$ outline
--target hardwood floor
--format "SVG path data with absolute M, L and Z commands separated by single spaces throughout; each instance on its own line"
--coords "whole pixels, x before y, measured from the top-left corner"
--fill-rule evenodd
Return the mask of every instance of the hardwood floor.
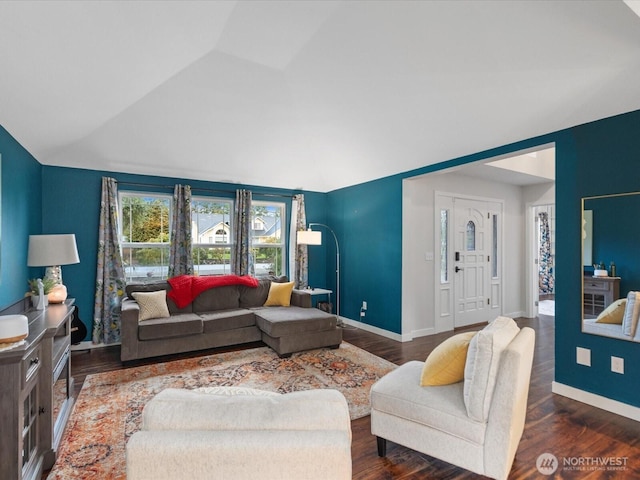
M 536 459 L 543 453 L 552 453 L 560 462 L 560 467 L 553 478 L 573 479 L 626 478 L 640 478 L 640 423 L 551 393 L 551 386 L 554 376 L 554 318 L 542 316 L 534 319 L 517 319 L 519 326 L 530 326 L 536 330 L 536 344 L 530 390 L 526 425 L 509 479 L 544 478 L 536 469 Z M 387 446 L 387 457 L 377 457 L 376 442 L 370 431 L 370 417 L 365 417 L 352 422 L 353 478 L 362 480 L 405 479 L 470 479 L 479 477 L 472 473 L 390 442 Z M 397 364 L 412 360 L 424 360 L 434 347 L 453 334 L 440 334 L 401 343 L 352 327 L 345 327 L 344 340 Z M 79 392 L 86 375 L 161 361 L 239 349 L 222 349 L 130 363 L 125 367 L 119 362 L 119 347 L 110 347 L 86 352 L 72 352 L 72 373 L 76 383 L 75 391 Z M 605 457 L 627 462 L 620 470 L 608 471 L 583 465 Z M 574 462 L 574 470 L 563 466 L 564 461 Z M 251 344 L 241 348 L 251 348 L 262 344 Z

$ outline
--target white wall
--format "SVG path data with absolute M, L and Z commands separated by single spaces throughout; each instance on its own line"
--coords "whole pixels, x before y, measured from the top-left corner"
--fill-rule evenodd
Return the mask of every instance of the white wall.
M 403 340 L 435 333 L 434 286 L 436 275 L 434 268 L 435 262 L 425 260 L 425 252 L 438 252 L 439 242 L 435 242 L 434 221 L 434 205 L 435 191 L 500 200 L 504 201 L 503 224 L 503 297 L 502 314 L 513 316 L 521 316 L 525 310 L 525 205 L 522 187 L 515 186 L 472 177 L 457 173 L 436 173 L 403 180 L 403 255 L 402 330 Z

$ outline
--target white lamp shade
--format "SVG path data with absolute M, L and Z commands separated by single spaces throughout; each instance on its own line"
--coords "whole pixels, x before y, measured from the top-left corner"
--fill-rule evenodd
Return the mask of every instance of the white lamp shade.
M 36 267 L 41 266 L 58 266 L 79 263 L 79 259 L 76 242 L 75 234 L 55 234 L 51 235 L 29 235 L 28 258 L 28 266 Z
M 305 230 L 301 230 L 297 232 L 297 243 L 302 245 L 306 244 L 307 245 L 322 245 L 322 232 L 318 231 Z

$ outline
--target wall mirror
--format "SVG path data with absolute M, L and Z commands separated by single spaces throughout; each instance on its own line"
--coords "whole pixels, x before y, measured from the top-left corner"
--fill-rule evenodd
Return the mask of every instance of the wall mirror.
M 640 329 L 636 328 L 638 321 L 634 316 L 631 301 L 627 301 L 628 292 L 640 292 L 640 255 L 638 255 L 638 238 L 640 238 L 640 223 L 629 219 L 629 215 L 640 210 L 640 192 L 633 192 L 582 198 L 582 205 L 583 303 L 582 332 L 631 341 L 640 342 Z M 635 314 L 640 313 L 639 307 Z M 640 293 L 638 299 L 640 307 Z

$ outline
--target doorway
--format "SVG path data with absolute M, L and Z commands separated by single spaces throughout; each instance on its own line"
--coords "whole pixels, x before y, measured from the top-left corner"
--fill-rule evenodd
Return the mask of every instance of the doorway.
M 555 310 L 555 205 L 551 204 L 535 206 L 533 214 L 535 224 L 534 229 L 535 234 L 536 256 L 535 262 L 536 282 L 534 282 L 535 296 L 537 300 L 538 314 L 540 315 L 555 316 Z
M 440 214 L 436 219 L 435 231 L 439 232 L 440 250 L 441 254 L 436 266 L 440 271 L 440 282 L 436 284 L 436 298 L 440 299 L 438 317 L 449 317 L 451 323 L 449 329 L 487 322 L 502 312 L 502 275 L 500 270 L 502 250 L 501 221 L 503 206 L 500 201 L 488 199 L 462 197 L 456 194 L 446 194 L 442 193 L 437 195 Z M 454 315 L 446 315 L 450 311 Z

